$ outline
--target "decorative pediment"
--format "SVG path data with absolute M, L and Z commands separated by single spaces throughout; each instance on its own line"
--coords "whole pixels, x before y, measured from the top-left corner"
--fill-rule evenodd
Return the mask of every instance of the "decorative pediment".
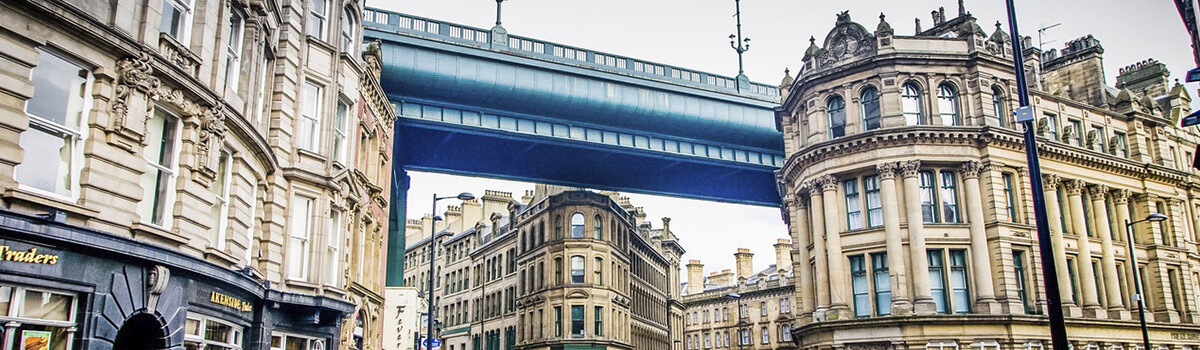
M 876 54 L 876 41 L 874 35 L 867 31 L 865 27 L 850 20 L 848 10 L 837 15 L 837 25 L 827 34 L 823 47 L 817 55 L 819 66 L 827 66 L 856 57 L 869 56 Z
M 579 289 L 574 289 L 576 290 L 572 290 L 566 294 L 566 298 L 569 299 L 586 298 L 590 298 L 590 294 L 583 290 Z

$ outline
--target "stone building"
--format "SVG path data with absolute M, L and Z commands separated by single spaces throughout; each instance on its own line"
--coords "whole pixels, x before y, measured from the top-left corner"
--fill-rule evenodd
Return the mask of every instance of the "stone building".
M 735 254 L 736 271 L 724 270 L 704 276 L 702 263 L 698 260 L 690 260 L 687 266 L 687 281 L 683 286 L 684 328 L 682 349 L 796 349 L 796 344 L 792 340 L 792 331 L 797 315 L 794 311 L 796 297 L 792 258 L 792 243 L 786 239 L 779 239 L 775 245 L 776 264 L 754 273 L 752 262 L 753 253 L 744 248 L 739 248 Z
M 872 32 L 842 12 L 821 45 L 811 38 L 797 78 L 783 80 L 787 94 L 778 113 L 788 159 L 779 173 L 794 246 L 798 309 L 793 336 L 800 348 L 1042 349 L 1049 344 L 1041 269 L 1021 127 L 1010 116 L 1017 103 L 1011 40 L 998 23 L 986 32 L 959 2 L 958 15 L 948 19 L 943 8 L 933 11 L 933 25 L 912 35 L 898 35 L 882 14 Z M 1055 260 L 1070 340 L 1075 349 L 1139 348 L 1141 342 L 1133 282 L 1135 268 L 1146 286 L 1150 342 L 1160 349 L 1190 349 L 1199 345 L 1200 276 L 1196 214 L 1200 214 L 1200 179 L 1189 165 L 1198 138 L 1194 129 L 1178 128 L 1178 118 L 1188 113 L 1190 98 L 1179 83 L 1168 83 L 1165 66 L 1149 60 L 1122 68 L 1114 88 L 1105 81 L 1100 40 L 1087 36 L 1043 53 L 1032 47 L 1021 56 L 1028 72 Z M 1125 220 L 1138 220 L 1159 212 L 1170 218 L 1162 223 L 1136 223 L 1133 243 L 1125 239 Z M 1133 267 L 1126 251 L 1131 243 L 1140 264 Z
M 55 350 L 126 348 L 165 349 L 231 348 L 248 349 L 380 349 L 381 264 L 388 205 L 393 110 L 378 85 L 380 51 L 361 44 L 361 1 L 186 0 L 116 1 L 17 0 L 0 3 L 0 173 L 0 323 L 6 327 L 0 338 L 6 350 L 22 339 L 44 340 Z
M 478 200 L 466 201 L 445 211 L 447 225 L 435 225 L 431 216 L 408 222 L 409 244 L 406 250 L 405 283 L 427 294 L 429 236 L 425 233 L 437 230 L 433 241 L 439 244 L 434 285 L 436 330 L 446 350 L 551 349 L 667 349 L 683 330 L 683 305 L 679 298 L 679 260 L 684 251 L 665 217 L 661 229 L 652 228 L 643 211 L 615 193 L 599 193 L 540 185 L 517 201 L 508 192 L 488 191 Z

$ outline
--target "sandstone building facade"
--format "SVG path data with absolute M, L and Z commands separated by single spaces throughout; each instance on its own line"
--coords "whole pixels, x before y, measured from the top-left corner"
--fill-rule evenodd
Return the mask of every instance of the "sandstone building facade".
M 1011 117 L 1017 94 L 1012 66 L 1012 40 L 999 26 L 986 32 L 959 2 L 958 16 L 947 18 L 944 10 L 933 11 L 933 25 L 910 36 L 899 35 L 882 16 L 872 32 L 842 13 L 822 44 L 811 38 L 797 79 L 787 78 L 781 86 L 788 90 L 778 115 L 785 138 L 787 161 L 780 173 L 794 246 L 798 321 L 791 332 L 800 349 L 897 349 L 1039 349 L 1049 346 L 1041 268 L 1021 128 Z M 1164 65 L 1150 60 L 1122 68 L 1114 88 L 1105 82 L 1100 41 L 1090 36 L 1068 42 L 1062 50 L 1026 50 L 1023 61 L 1028 68 L 1055 257 L 1070 339 L 1075 349 L 1139 348 L 1141 339 L 1133 296 L 1133 270 L 1138 269 L 1146 286 L 1151 344 L 1160 349 L 1190 349 L 1200 346 L 1200 257 L 1197 253 L 1198 178 L 1190 165 L 1197 138 L 1196 130 L 1178 128 L 1178 118 L 1188 114 L 1190 98 L 1179 83 L 1169 83 Z M 1125 238 L 1125 222 L 1144 218 L 1152 212 L 1168 215 L 1167 222 L 1136 224 L 1132 243 Z M 1133 267 L 1126 251 L 1130 243 L 1141 264 Z
M 797 318 L 796 308 L 795 275 L 792 271 L 792 245 L 788 239 L 779 239 L 774 246 L 776 263 L 755 273 L 752 264 L 753 253 L 749 249 L 739 248 L 735 254 L 736 271 L 724 270 L 704 276 L 702 263 L 698 260 L 690 260 L 687 266 L 687 283 L 683 286 L 685 308 L 684 315 L 685 330 L 682 348 L 686 350 L 699 349 L 797 349 L 792 339 L 792 329 Z
M 679 260 L 684 251 L 665 218 L 661 228 L 653 229 L 642 211 L 614 193 L 598 193 L 540 185 L 517 201 L 508 192 L 488 191 L 480 199 L 467 201 L 446 211 L 446 226 L 437 225 L 433 240 L 428 235 L 435 223 L 430 218 L 409 221 L 410 245 L 406 248 L 405 284 L 426 293 L 429 267 L 428 250 L 431 241 L 439 245 L 433 294 L 437 336 L 443 339 L 444 350 L 553 349 L 668 349 L 683 330 L 683 307 L 679 292 Z
M 181 348 L 296 349 L 379 349 L 383 251 L 387 217 L 393 112 L 378 84 L 380 52 L 361 43 L 361 1 L 188 0 L 112 1 L 17 0 L 0 3 L 0 201 L 0 323 L 6 328 L 0 337 L 6 350 L 22 339 L 44 340 L 50 349 Z

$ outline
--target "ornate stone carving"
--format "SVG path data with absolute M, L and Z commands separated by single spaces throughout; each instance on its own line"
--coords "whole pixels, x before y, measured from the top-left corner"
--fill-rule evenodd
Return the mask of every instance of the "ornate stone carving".
M 1054 174 L 1042 174 L 1043 179 L 1042 183 L 1045 191 L 1055 191 L 1059 187 L 1061 183 L 1061 179 L 1058 175 Z
M 838 179 L 832 175 L 826 174 L 816 179 L 816 181 L 824 191 L 836 191 L 838 186 Z
M 818 196 L 822 195 L 820 185 L 818 184 L 816 179 L 811 179 L 813 180 L 804 181 L 801 186 L 801 190 L 806 190 L 810 196 Z
M 1132 193 L 1132 191 L 1125 189 L 1117 189 L 1113 191 L 1112 190 L 1111 194 L 1114 204 L 1119 205 L 1123 205 L 1128 204 L 1128 200 Z
M 199 59 L 187 47 L 182 45 L 165 33 L 160 33 L 159 46 L 159 52 L 170 63 L 184 72 L 189 76 L 195 77 L 198 71 Z
M 920 160 L 911 160 L 907 161 L 903 161 L 898 164 L 902 172 L 902 176 L 906 178 L 910 177 L 914 177 L 918 176 L 920 169 Z
M 826 66 L 856 56 L 874 54 L 876 39 L 864 27 L 851 21 L 848 11 L 843 11 L 837 15 L 837 26 L 827 35 L 824 47 L 817 56 L 821 66 Z
M 162 294 L 165 290 L 168 284 L 170 277 L 170 270 L 164 266 L 160 265 L 156 265 L 148 270 L 146 285 L 146 292 L 148 292 L 147 305 L 147 309 L 151 312 L 155 311 L 159 300 Z
M 1109 191 L 1108 186 L 1100 184 L 1093 185 L 1087 186 L 1088 193 L 1093 201 L 1098 200 L 1103 200 Z
M 110 104 L 110 108 L 113 122 L 107 131 L 109 143 L 130 152 L 135 150 L 134 144 L 142 144 L 145 140 L 146 124 L 154 105 L 151 101 L 158 99 L 160 83 L 159 79 L 153 76 L 153 69 L 150 63 L 151 56 L 144 52 L 137 57 L 130 57 L 117 61 L 115 68 L 119 76 L 114 89 L 114 97 Z M 131 109 L 135 111 L 133 115 L 129 113 Z
M 1082 190 L 1086 184 L 1086 183 L 1081 180 L 1069 180 L 1064 182 L 1066 191 L 1069 196 L 1078 196 L 1082 194 Z
M 876 168 L 878 173 L 881 180 L 889 180 L 894 179 L 898 167 L 897 163 L 893 162 L 884 162 L 886 163 L 877 164 Z
M 964 179 L 978 178 L 980 174 L 983 170 L 983 165 L 979 162 L 975 160 L 971 160 L 963 163 L 960 167 L 960 171 L 963 175 Z
M 222 104 L 218 104 L 199 115 L 199 131 L 197 167 L 211 177 L 215 175 L 217 165 L 219 161 L 221 144 L 227 129 L 225 122 L 224 108 Z

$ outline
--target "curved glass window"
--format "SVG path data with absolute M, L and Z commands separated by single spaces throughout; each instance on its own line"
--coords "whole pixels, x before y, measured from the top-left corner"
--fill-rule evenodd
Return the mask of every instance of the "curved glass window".
M 863 90 L 860 96 L 860 100 L 864 130 L 873 130 L 881 127 L 881 117 L 880 106 L 878 96 L 878 91 L 873 87 L 868 87 Z
M 921 93 L 921 88 L 914 83 L 910 82 L 904 85 L 901 97 L 902 109 L 906 125 L 918 125 L 924 123 L 923 112 L 920 99 Z
M 1004 112 L 1004 99 L 1002 89 L 998 86 L 993 86 L 992 91 L 992 101 L 994 112 L 999 120 L 999 126 L 1003 127 L 1007 126 L 1007 120 L 1008 116 Z
M 948 126 L 954 126 L 961 125 L 958 108 L 957 99 L 957 93 L 955 88 L 946 82 L 938 86 L 938 106 L 940 119 L 942 124 Z
M 571 217 L 571 221 L 570 238 L 583 238 L 585 230 L 584 223 L 584 216 L 580 213 L 574 213 Z
M 839 96 L 833 96 L 827 103 L 827 113 L 829 121 L 829 130 L 831 138 L 837 138 L 845 135 L 845 128 L 846 124 L 844 100 Z

